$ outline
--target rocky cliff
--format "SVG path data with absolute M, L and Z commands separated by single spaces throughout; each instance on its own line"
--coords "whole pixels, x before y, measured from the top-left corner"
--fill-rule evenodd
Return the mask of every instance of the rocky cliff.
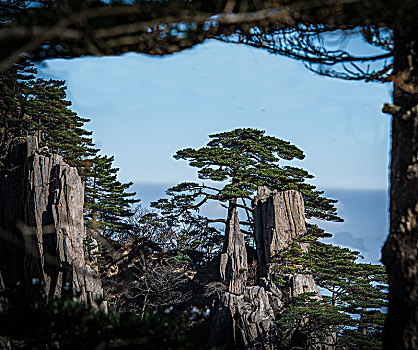
M 247 349 L 256 348 L 273 349 L 268 345 L 273 342 L 271 329 L 273 325 L 274 314 L 264 288 L 257 286 L 246 286 L 247 274 L 247 254 L 243 235 L 240 229 L 237 211 L 235 207 L 230 213 L 230 225 L 226 229 L 226 238 L 224 248 L 220 260 L 220 270 L 221 282 L 227 286 L 227 290 L 220 292 L 215 296 L 211 321 L 211 330 L 209 343 L 218 346 L 226 345 L 230 348 L 238 348 Z
M 273 289 L 272 276 L 278 264 L 274 262 L 275 255 L 282 251 L 296 238 L 302 236 L 306 233 L 305 218 L 303 198 L 300 192 L 294 190 L 286 191 L 271 191 L 265 187 L 259 187 L 257 194 L 253 201 L 254 219 L 254 233 L 256 244 L 257 255 L 259 264 L 260 283 Z M 282 302 L 287 302 L 292 298 L 303 293 L 314 293 L 319 295 L 319 292 L 311 274 L 304 274 L 297 273 L 293 274 L 287 274 L 283 276 L 287 281 L 286 285 L 281 288 L 281 296 Z M 308 248 L 305 243 L 299 243 L 305 252 Z
M 236 210 L 232 211 L 233 216 L 229 227 L 227 227 L 225 245 L 220 260 L 220 276 L 227 290 L 219 291 L 215 297 L 212 308 L 210 344 L 240 349 L 280 349 L 276 325 L 274 321 L 279 317 L 284 305 L 290 302 L 294 297 L 304 293 L 313 293 L 320 298 L 318 290 L 312 276 L 308 273 L 284 274 L 285 284 L 280 286 L 274 283 L 275 265 L 274 256 L 285 248 L 294 239 L 306 233 L 304 207 L 302 195 L 296 191 L 271 191 L 264 187 L 259 187 L 257 195 L 253 202 L 256 247 L 258 264 L 258 276 L 255 285 L 246 285 L 247 258 L 243 236 L 239 227 L 238 214 Z M 322 344 L 322 349 L 333 349 L 333 347 Z M 315 350 L 319 342 L 316 340 Z M 303 245 L 302 249 L 308 249 Z
M 39 149 L 36 138 L 31 136 L 27 141 L 16 145 L 8 155 L 0 172 L 0 271 L 5 289 L 12 289 L 18 287 L 27 295 L 34 293 L 33 285 L 38 285 L 44 293 L 45 298 L 59 297 L 66 293 L 76 292 L 81 300 L 92 303 L 93 299 L 103 293 L 99 277 L 95 269 L 86 262 L 84 255 L 84 246 L 85 232 L 83 214 L 84 188 L 76 169 L 68 165 L 60 155 L 51 153 L 45 148 Z

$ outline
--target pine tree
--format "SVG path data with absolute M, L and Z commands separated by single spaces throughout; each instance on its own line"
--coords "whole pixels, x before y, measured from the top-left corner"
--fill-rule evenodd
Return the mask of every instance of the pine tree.
M 278 328 L 277 334 L 279 339 L 280 349 L 312 349 L 321 348 L 321 345 L 326 344 L 334 345 L 338 342 L 341 335 L 347 328 L 354 328 L 355 322 L 349 315 L 342 312 L 334 306 L 321 299 L 314 293 L 304 293 L 295 297 L 282 309 L 279 317 L 275 322 Z M 337 346 L 336 349 L 343 349 Z
M 190 166 L 198 168 L 198 177 L 203 180 L 208 180 L 219 183 L 219 187 L 193 182 L 185 182 L 168 189 L 167 193 L 170 197 L 151 204 L 152 206 L 161 210 L 162 214 L 175 220 L 187 220 L 196 215 L 202 205 L 211 200 L 219 201 L 227 209 L 240 208 L 246 213 L 246 220 L 240 223 L 248 228 L 241 230 L 248 234 L 247 239 L 252 233 L 252 215 L 251 200 L 258 186 L 266 186 L 273 190 L 281 190 L 295 189 L 301 192 L 305 201 L 306 217 L 335 221 L 343 221 L 336 215 L 335 200 L 322 197 L 323 192 L 317 191 L 313 185 L 308 184 L 304 180 L 314 178 L 308 172 L 300 168 L 287 165 L 283 166 L 279 165 L 280 160 L 304 159 L 304 154 L 300 149 L 288 142 L 272 136 L 266 136 L 265 131 L 247 128 L 210 135 L 211 140 L 206 146 L 199 149 L 187 148 L 179 151 L 174 155 L 175 159 L 188 160 Z M 308 234 L 316 237 L 325 235 L 324 231 L 313 225 L 308 225 Z M 227 224 L 227 219 L 207 219 L 207 223 L 222 223 Z
M 365 349 L 376 350 L 381 349 L 383 328 L 385 317 L 384 309 L 387 305 L 387 277 L 384 266 L 371 264 L 358 263 L 357 259 L 361 258 L 359 252 L 333 245 L 315 241 L 310 245 L 308 253 L 299 253 L 295 247 L 299 247 L 297 241 L 290 245 L 289 253 L 280 262 L 285 272 L 295 272 L 288 269 L 300 263 L 299 268 L 305 271 L 310 270 L 314 277 L 316 284 L 321 287 L 322 299 L 311 293 L 307 293 L 297 296 L 285 305 L 277 322 L 280 340 L 287 348 L 291 348 L 292 339 L 297 339 L 308 347 L 312 345 L 311 342 L 316 340 L 335 343 L 336 349 L 352 350 Z M 278 277 L 274 282 L 280 286 L 284 283 Z M 336 335 L 335 339 L 327 339 L 333 331 Z
M 113 157 L 97 156 L 99 150 L 94 147 L 91 131 L 87 131 L 83 126 L 90 120 L 81 117 L 71 110 L 71 101 L 67 100 L 65 81 L 47 80 L 35 77 L 37 71 L 30 62 L 24 60 L 20 64 L 15 64 L 7 70 L 0 72 L 0 89 L 1 95 L 0 102 L 0 162 L 8 153 L 10 145 L 29 134 L 37 134 L 41 146 L 47 146 L 51 152 L 62 155 L 66 162 L 77 168 L 83 182 L 86 186 L 85 195 L 86 219 L 89 224 L 94 222 L 107 236 L 120 235 L 131 227 L 125 219 L 133 214 L 130 205 L 139 201 L 131 198 L 136 194 L 125 192 L 133 183 L 123 184 L 117 180 L 118 169 L 112 167 Z
M 66 99 L 66 87 L 63 81 L 35 78 L 37 71 L 30 62 L 25 61 L 15 64 L 7 70 L 0 72 L 1 111 L 1 124 L 0 160 L 6 156 L 10 146 L 18 137 L 25 137 L 29 133 L 37 134 L 40 144 L 49 147 L 52 151 L 62 155 L 71 165 L 78 167 L 82 174 L 82 166 L 81 161 L 96 154 L 98 149 L 93 148 L 92 133 L 84 129 L 84 124 L 90 120 L 82 118 L 70 110 L 71 102 Z
M 381 349 L 382 334 L 385 315 L 383 311 L 387 304 L 387 278 L 385 267 L 381 265 L 368 264 L 355 262 L 360 256 L 359 252 L 340 247 L 319 242 L 315 242 L 311 247 L 308 255 L 312 262 L 314 279 L 318 285 L 328 291 L 329 296 L 323 296 L 326 301 L 340 312 L 351 316 L 352 322 L 346 324 L 342 329 L 338 341 L 342 349 Z
M 32 119 L 42 145 L 47 145 L 54 152 L 62 155 L 69 164 L 77 167 L 82 174 L 82 161 L 95 155 L 98 151 L 94 146 L 91 136 L 92 132 L 84 129 L 84 124 L 91 120 L 82 118 L 74 112 L 70 110 L 71 102 L 66 99 L 66 87 L 64 81 L 52 80 L 36 79 L 33 83 L 30 90 L 26 96 L 27 102 L 26 112 Z
M 27 130 L 34 126 L 32 120 L 24 114 L 25 96 L 24 90 L 30 85 L 34 78 L 36 71 L 28 61 L 23 61 L 17 64 L 14 64 L 7 70 L 0 71 L 0 167 L 8 152 L 10 147 L 19 137 L 26 136 Z
M 125 191 L 132 185 L 132 182 L 124 184 L 117 180 L 117 173 L 119 169 L 112 166 L 115 157 L 101 156 L 96 156 L 91 161 L 86 184 L 86 198 L 85 202 L 87 224 L 93 228 L 98 228 L 105 236 L 109 237 L 122 239 L 126 237 L 128 231 L 132 229 L 132 225 L 125 219 L 133 215 L 131 205 L 140 201 L 133 198 L 136 193 L 130 193 Z

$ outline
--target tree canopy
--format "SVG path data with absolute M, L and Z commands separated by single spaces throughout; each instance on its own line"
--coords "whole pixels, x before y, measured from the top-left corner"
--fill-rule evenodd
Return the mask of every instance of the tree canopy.
M 6 156 L 10 145 L 20 137 L 24 136 L 28 133 L 36 133 L 41 145 L 46 145 L 53 151 L 63 155 L 65 159 L 73 165 L 80 167 L 82 159 L 92 156 L 98 151 L 94 146 L 91 136 L 92 132 L 85 130 L 83 125 L 90 120 L 82 118 L 70 109 L 71 102 L 66 99 L 66 87 L 64 81 L 54 80 L 47 80 L 35 77 L 37 70 L 27 61 L 23 61 L 0 73 L 1 111 L 1 117 L 0 124 L 1 128 L 0 155 L 0 161 Z
M 212 199 L 223 201 L 235 198 L 240 198 L 247 209 L 252 210 L 246 204 L 246 200 L 250 201 L 258 186 L 266 186 L 273 190 L 282 190 L 295 189 L 301 192 L 304 198 L 307 218 L 316 218 L 334 221 L 342 221 L 336 214 L 336 209 L 333 204 L 337 201 L 322 197 L 323 192 L 315 190 L 315 186 L 309 184 L 304 181 L 314 177 L 302 169 L 288 165 L 280 166 L 278 161 L 282 160 L 289 161 L 295 159 L 303 160 L 305 156 L 302 151 L 290 143 L 272 136 L 265 135 L 265 131 L 247 128 L 248 129 L 237 129 L 227 132 L 209 135 L 212 140 L 206 146 L 196 150 L 189 148 L 179 151 L 174 155 L 175 159 L 188 160 L 190 166 L 198 168 L 198 177 L 203 180 L 209 180 L 217 182 L 228 182 L 219 190 L 211 188 L 216 194 L 212 195 L 205 191 L 205 186 L 187 184 L 186 186 L 181 185 L 169 191 L 174 193 L 184 188 L 194 191 L 192 187 L 199 188 L 199 194 L 204 196 L 203 200 Z
M 121 183 L 117 178 L 118 168 L 113 167 L 114 157 L 102 156 L 96 156 L 85 163 L 90 163 L 87 169 L 85 196 L 86 199 L 85 208 L 87 223 L 90 227 L 98 229 L 107 237 L 118 238 L 123 238 L 127 236 L 127 232 L 132 229 L 132 225 L 126 219 L 133 216 L 132 205 L 140 200 L 133 198 L 136 193 L 132 193 L 126 192 L 133 183 Z
M 247 219 L 241 220 L 241 224 L 247 228 L 242 231 L 248 234 L 247 238 L 252 237 L 253 221 L 251 202 L 258 186 L 265 186 L 273 190 L 284 190 L 295 189 L 301 192 L 304 197 L 306 217 L 334 221 L 343 221 L 338 216 L 334 205 L 337 201 L 323 196 L 323 192 L 316 190 L 314 186 L 305 181 L 314 177 L 306 171 L 294 166 L 280 164 L 281 161 L 290 161 L 296 158 L 302 160 L 305 156 L 301 150 L 291 143 L 272 136 L 265 135 L 265 131 L 248 128 L 241 128 L 230 131 L 209 135 L 211 139 L 206 146 L 198 149 L 188 148 L 178 151 L 173 158 L 189 161 L 189 165 L 198 169 L 198 178 L 207 181 L 202 183 L 192 182 L 184 182 L 167 190 L 168 197 L 150 205 L 161 210 L 163 220 L 173 226 L 181 227 L 183 222 L 192 222 L 200 228 L 200 232 L 207 232 L 214 240 L 219 236 L 219 232 L 210 230 L 210 223 L 223 223 L 228 225 L 227 218 L 207 218 L 199 213 L 200 208 L 209 201 L 216 201 L 226 208 L 230 209 L 234 207 L 241 208 Z M 317 237 L 327 235 L 315 225 L 308 224 L 308 234 Z

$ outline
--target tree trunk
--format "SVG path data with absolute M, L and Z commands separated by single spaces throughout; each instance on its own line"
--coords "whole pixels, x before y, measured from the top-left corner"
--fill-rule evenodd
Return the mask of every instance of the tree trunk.
M 403 32 L 395 32 L 393 111 L 392 136 L 390 206 L 390 234 L 382 250 L 382 261 L 386 266 L 389 278 L 389 308 L 384 333 L 384 349 L 390 350 L 401 349 L 418 349 L 418 267 L 417 263 L 418 243 L 418 116 L 417 108 L 418 100 L 418 25 Z

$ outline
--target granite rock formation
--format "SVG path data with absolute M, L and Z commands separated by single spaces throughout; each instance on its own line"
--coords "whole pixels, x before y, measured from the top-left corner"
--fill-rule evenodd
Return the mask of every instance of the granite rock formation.
M 237 209 L 233 208 L 230 212 L 229 225 L 226 229 L 225 246 L 221 255 L 219 268 L 222 283 L 227 287 L 227 291 L 219 291 L 214 300 L 209 343 L 218 346 L 226 345 L 230 348 L 250 349 L 254 348 L 273 349 L 272 333 L 274 315 L 273 310 L 270 306 L 269 299 L 264 288 L 257 286 L 246 287 L 247 271 L 247 254 L 243 235 L 240 230 Z
M 13 147 L 5 161 L 0 173 L 0 270 L 5 288 L 15 288 L 18 284 L 27 296 L 33 294 L 33 284 L 41 285 L 47 299 L 58 297 L 67 292 L 78 292 L 80 300 L 92 303 L 94 298 L 103 294 L 99 276 L 94 267 L 87 265 L 84 254 L 84 246 L 85 232 L 83 214 L 84 188 L 76 169 L 68 165 L 61 156 L 44 150 L 39 150 L 36 137 L 29 137 L 26 142 L 22 142 Z
M 255 230 L 255 237 L 259 275 L 255 285 L 250 286 L 246 285 L 246 279 L 247 257 L 243 236 L 240 230 L 237 211 L 233 208 L 229 227 L 226 228 L 226 241 L 220 260 L 219 268 L 222 283 L 226 286 L 225 290 L 219 290 L 213 300 L 209 344 L 239 349 L 280 349 L 276 325 L 274 321 L 285 305 L 295 297 L 303 293 L 314 293 L 319 298 L 321 297 L 311 274 L 307 273 L 283 274 L 283 278 L 286 282 L 282 287 L 274 283 L 274 274 L 278 272 L 275 268 L 274 256 L 285 248 L 296 238 L 306 233 L 304 208 L 302 195 L 298 192 L 293 190 L 280 192 L 270 190 L 264 187 L 259 187 L 253 203 Z M 323 344 L 321 348 L 329 350 L 334 347 Z M 300 246 L 305 251 L 308 246 Z
M 302 196 L 300 192 L 293 190 L 279 192 L 277 191 L 271 191 L 265 187 L 259 186 L 257 196 L 253 199 L 254 217 L 254 232 L 259 266 L 261 277 L 267 277 L 269 273 L 269 268 L 272 262 L 272 258 L 276 254 L 284 249 L 293 239 L 306 233 L 304 206 Z
M 274 313 L 269 301 L 269 298 L 264 288 L 257 286 L 246 287 L 243 294 L 238 295 L 227 292 L 221 293 L 215 300 L 211 325 L 211 331 L 209 343 L 218 346 L 227 346 L 227 348 L 246 349 L 275 349 L 277 344 L 275 340 L 274 323 Z
M 220 257 L 220 268 L 221 282 L 228 286 L 228 292 L 235 294 L 241 294 L 245 287 L 247 276 L 247 271 L 248 267 L 247 262 L 247 255 L 243 233 L 240 231 L 238 215 L 236 208 L 234 208 L 230 211 L 228 220 L 229 225 L 226 229 L 225 235 L 226 243 L 224 246 L 223 252 Z

